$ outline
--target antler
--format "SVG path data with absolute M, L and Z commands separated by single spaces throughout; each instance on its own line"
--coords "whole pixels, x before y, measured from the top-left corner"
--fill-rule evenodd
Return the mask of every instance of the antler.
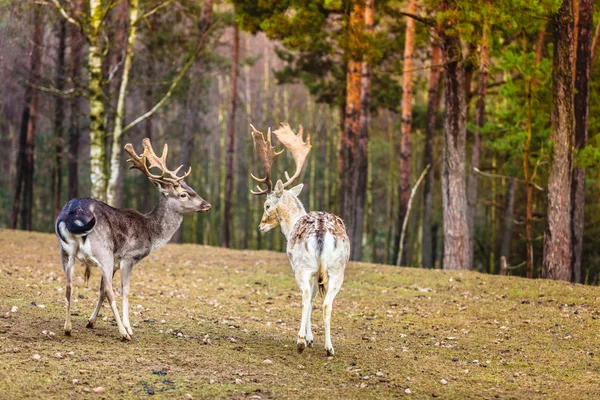
M 142 140 L 143 152 L 141 156 L 138 156 L 135 152 L 132 145 L 129 143 L 124 147 L 131 157 L 127 161 L 132 163 L 130 169 L 136 168 L 142 171 L 150 179 L 167 183 L 170 183 L 176 186 L 191 173 L 191 166 L 183 176 L 177 176 L 177 174 L 183 166 L 182 164 L 174 171 L 169 170 L 166 166 L 166 160 L 168 149 L 168 145 L 165 143 L 161 157 L 156 155 L 148 138 Z M 157 175 L 150 172 L 151 168 L 156 168 L 160 171 L 160 175 Z
M 258 191 L 251 190 L 251 193 L 255 195 L 262 195 L 271 193 L 272 191 L 271 169 L 274 158 L 284 152 L 283 149 L 277 153 L 271 143 L 271 132 L 270 128 L 268 129 L 266 142 L 262 132 L 258 131 L 251 123 L 250 125 L 253 131 L 252 134 L 255 148 L 258 154 L 258 156 L 265 170 L 265 178 L 258 178 L 251 173 L 251 177 L 259 183 L 268 185 L 266 189 L 261 189 L 260 185 L 257 185 Z
M 289 124 L 283 122 L 279 128 L 273 132 L 279 141 L 289 150 L 290 150 L 295 161 L 296 171 L 292 177 L 290 177 L 286 170 L 285 175 L 287 180 L 283 186 L 284 188 L 290 185 L 301 173 L 304 164 L 311 148 L 310 139 L 310 133 L 307 132 L 306 142 L 303 141 L 303 129 L 302 125 L 299 125 L 299 130 L 297 136 L 292 130 Z

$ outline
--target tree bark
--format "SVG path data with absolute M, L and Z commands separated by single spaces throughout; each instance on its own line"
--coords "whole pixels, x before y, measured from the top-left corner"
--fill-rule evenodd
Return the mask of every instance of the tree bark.
M 485 109 L 487 89 L 489 58 L 490 59 L 488 44 L 489 26 L 487 20 L 484 22 L 480 50 L 480 57 L 478 83 L 478 96 L 475 113 L 475 122 L 476 128 L 473 138 L 471 160 L 471 167 L 469 171 L 468 188 L 467 198 L 468 206 L 467 218 L 469 233 L 469 269 L 473 269 L 474 263 L 475 216 L 478 197 L 478 175 L 474 169 L 480 167 L 481 141 L 481 131 L 485 123 Z
M 106 137 L 104 95 L 102 83 L 103 79 L 102 67 L 103 61 L 103 49 L 101 45 L 102 28 L 105 11 L 101 0 L 89 0 L 89 26 L 87 36 L 89 45 L 88 56 L 88 98 L 90 110 L 89 116 L 90 122 L 90 175 L 92 188 L 91 195 L 95 199 L 106 202 L 108 175 L 106 163 L 106 152 L 105 141 Z
M 78 159 L 80 131 L 79 121 L 80 117 L 80 102 L 81 100 L 79 96 L 75 96 L 71 99 L 70 106 L 70 118 L 68 152 L 68 198 L 71 199 L 78 197 L 79 182 L 78 171 Z M 81 77 L 80 68 L 82 61 L 82 56 L 83 38 L 79 28 L 75 26 L 70 26 L 70 50 L 71 54 L 70 65 L 71 74 L 72 78 L 75 82 L 79 82 Z M 84 7 L 83 0 L 77 0 L 75 4 L 76 12 L 83 12 Z
M 359 149 L 359 133 L 361 109 L 361 81 L 362 63 L 356 54 L 351 54 L 347 65 L 346 82 L 346 106 L 344 126 L 344 132 L 341 145 L 343 165 L 341 173 L 341 183 L 340 193 L 344 193 L 340 198 L 340 213 L 346 225 L 351 244 L 351 260 L 357 260 L 361 252 L 360 238 L 362 238 L 362 232 L 358 232 L 357 219 L 358 194 L 365 191 L 366 187 L 359 187 L 358 174 L 359 165 L 362 165 L 361 157 L 362 153 Z M 352 6 L 349 24 L 349 30 L 350 40 L 357 40 L 356 34 L 364 23 L 364 6 L 361 2 L 355 1 Z M 358 241 L 359 245 L 355 246 Z
M 235 139 L 235 118 L 237 103 L 237 81 L 239 66 L 239 29 L 237 24 L 234 24 L 232 64 L 231 79 L 232 88 L 231 95 L 231 109 L 229 117 L 229 121 L 227 143 L 226 166 L 225 190 L 224 225 L 223 238 L 222 247 L 230 247 L 231 235 L 231 206 L 233 186 L 233 179 Z
M 407 214 L 410 191 L 411 165 L 411 136 L 412 120 L 413 98 L 413 54 L 415 42 L 415 19 L 408 17 L 406 23 L 404 50 L 404 58 L 402 84 L 402 101 L 400 159 L 399 202 L 398 229 L 398 234 L 402 233 L 402 228 Z M 414 15 L 416 14 L 417 0 L 409 0 L 407 8 L 407 13 Z M 407 265 L 406 252 L 395 257 L 401 260 L 401 265 Z M 406 249 L 405 243 L 400 243 L 395 247 Z M 397 240 L 400 241 L 400 235 Z
M 592 60 L 591 55 L 592 47 L 593 13 L 593 0 L 581 0 L 579 7 L 579 16 L 577 29 L 578 33 L 578 38 L 576 52 L 575 89 L 574 104 L 575 132 L 575 151 L 580 151 L 587 145 L 588 131 L 589 94 Z M 584 168 L 577 166 L 573 169 L 573 183 L 571 196 L 572 206 L 572 282 L 583 283 L 583 265 L 582 261 L 583 251 L 584 229 L 585 179 L 586 172 Z
M 510 258 L 510 247 L 512 235 L 513 222 L 514 218 L 514 209 L 516 185 L 516 179 L 512 178 L 514 179 L 510 179 L 507 185 L 504 215 L 504 223 L 502 235 L 502 241 L 501 246 L 500 257 L 504 257 L 509 260 Z
M 543 273 L 544 278 L 567 280 L 571 280 L 571 212 L 572 150 L 574 129 L 573 90 L 573 59 L 574 47 L 573 4 L 572 0 L 563 0 L 561 7 L 554 16 L 554 34 L 555 48 L 553 60 L 553 101 L 552 124 L 550 134 L 552 163 L 549 174 L 547 212 L 544 240 Z
M 121 161 L 125 105 L 130 73 L 134 54 L 134 49 L 137 33 L 137 27 L 139 8 L 139 0 L 128 0 L 128 5 L 129 23 L 124 63 L 118 95 L 117 106 L 116 106 L 110 163 L 110 170 L 106 194 L 107 204 L 120 208 L 121 204 L 116 204 L 116 193 L 117 183 L 122 179 L 121 174 Z
M 52 174 L 52 196 L 53 194 L 52 220 L 55 220 L 61 208 L 62 178 L 62 164 L 64 141 L 64 128 L 65 108 L 63 96 L 57 96 L 55 102 L 54 127 L 54 142 L 55 150 Z M 57 52 L 55 86 L 58 91 L 64 91 L 65 65 L 65 53 L 67 30 L 67 22 L 63 17 L 59 21 L 59 40 Z
M 444 57 L 444 66 L 445 70 L 444 79 L 444 138 L 442 182 L 443 211 L 444 221 L 444 252 L 443 265 L 444 269 L 469 269 L 469 235 L 466 215 L 467 211 L 466 185 L 465 178 L 466 114 L 464 74 L 460 38 L 455 26 L 457 21 L 449 20 L 440 30 L 441 43 Z M 451 0 L 443 0 L 440 4 L 441 11 L 456 11 L 456 2 Z
M 436 127 L 436 121 L 440 98 L 439 92 L 440 82 L 440 75 L 441 49 L 437 40 L 435 32 L 432 32 L 431 38 L 432 42 L 431 53 L 431 65 L 429 73 L 427 114 L 426 118 L 427 122 L 425 134 L 424 152 L 423 159 L 424 165 L 432 165 L 425 178 L 423 193 L 424 204 L 422 228 L 422 266 L 425 268 L 433 268 L 434 264 L 434 253 L 432 229 L 433 205 L 433 195 L 435 175 L 434 172 L 434 139 Z
M 11 221 L 11 228 L 16 230 L 19 211 L 21 211 L 21 228 L 25 230 L 32 230 L 31 209 L 33 205 L 34 146 L 38 106 L 38 91 L 33 87 L 39 84 L 42 61 L 44 30 L 43 18 L 41 5 L 35 4 L 33 8 L 33 42 L 30 59 L 30 71 L 29 82 L 26 87 L 25 94 L 25 105 L 23 110 L 20 130 L 19 145 L 16 167 L 15 185 Z M 21 206 L 21 193 L 23 197 L 23 203 Z
M 351 247 L 354 251 L 353 255 L 355 260 L 361 260 L 362 256 L 362 245 L 366 196 L 367 190 L 369 165 L 368 160 L 368 130 L 370 118 L 371 76 L 371 68 L 368 60 L 364 60 L 361 64 L 360 93 L 360 111 L 357 141 L 356 193 L 355 196 L 355 214 L 354 221 L 355 227 L 353 233 Z M 372 34 L 374 21 L 374 0 L 365 0 L 364 7 L 364 32 L 367 34 Z

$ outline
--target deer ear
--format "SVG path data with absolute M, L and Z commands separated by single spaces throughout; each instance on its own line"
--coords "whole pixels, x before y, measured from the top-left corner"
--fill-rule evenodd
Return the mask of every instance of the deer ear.
M 283 194 L 284 189 L 283 182 L 280 180 L 278 180 L 275 186 L 273 193 L 274 193 L 276 197 L 280 198 Z
M 167 195 L 172 192 L 173 188 L 172 184 L 164 182 L 153 180 L 151 180 L 151 181 L 159 192 L 162 194 Z
M 297 197 L 300 193 L 303 188 L 303 183 L 299 184 L 288 190 L 293 194 L 293 195 Z

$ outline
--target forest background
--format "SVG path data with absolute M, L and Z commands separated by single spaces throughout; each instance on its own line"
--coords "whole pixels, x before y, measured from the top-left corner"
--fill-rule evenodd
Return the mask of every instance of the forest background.
M 159 195 L 143 175 L 127 170 L 122 146 L 130 141 L 138 151 L 142 137 L 150 137 L 158 151 L 164 142 L 169 144 L 169 166 L 190 165 L 193 172 L 186 181 L 214 206 L 209 214 L 188 216 L 173 241 L 239 248 L 284 250 L 285 240 L 279 232 L 261 235 L 257 228 L 262 212 L 262 200 L 251 194 L 251 174 L 263 174 L 253 150 L 249 123 L 264 132 L 286 121 L 311 132 L 312 153 L 300 180 L 305 186 L 300 198 L 308 209 L 338 213 L 347 223 L 355 260 L 430 268 L 465 269 L 597 284 L 600 279 L 599 189 L 598 82 L 600 67 L 595 61 L 600 33 L 598 3 L 591 0 L 476 0 L 380 0 L 263 1 L 115 0 L 2 0 L 0 6 L 0 162 L 4 173 L 0 177 L 0 227 L 51 232 L 59 209 L 70 198 L 91 196 L 115 206 L 150 212 Z M 283 157 L 274 167 L 275 178 L 294 169 L 292 157 Z

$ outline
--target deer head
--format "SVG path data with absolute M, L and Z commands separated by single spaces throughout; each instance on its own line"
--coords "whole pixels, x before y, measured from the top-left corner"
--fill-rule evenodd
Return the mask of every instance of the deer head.
M 295 172 L 291 177 L 285 171 L 286 182 L 278 180 L 274 189 L 271 178 L 271 169 L 274 158 L 283 153 L 284 150 L 277 152 L 271 142 L 271 130 L 267 131 L 267 140 L 265 140 L 264 135 L 252 126 L 252 135 L 256 151 L 265 171 L 265 178 L 258 178 L 251 173 L 252 178 L 260 184 L 266 185 L 266 189 L 257 184 L 257 191 L 250 191 L 255 195 L 267 195 L 264 205 L 264 213 L 259 228 L 262 232 L 266 232 L 279 225 L 282 219 L 286 217 L 290 206 L 297 206 L 298 201 L 297 197 L 303 188 L 302 183 L 288 190 L 285 190 L 301 173 L 304 164 L 311 148 L 310 139 L 310 133 L 307 133 L 306 142 L 303 141 L 303 128 L 299 125 L 299 133 L 295 134 L 288 124 L 281 124 L 280 128 L 272 132 L 277 138 L 291 153 L 294 159 L 296 168 Z
M 212 206 L 199 196 L 184 180 L 191 172 L 191 167 L 181 176 L 177 175 L 183 166 L 183 164 L 173 171 L 169 170 L 166 165 L 166 159 L 168 151 L 168 145 L 165 143 L 161 157 L 156 155 L 148 138 L 142 140 L 143 151 L 141 155 L 137 155 L 130 143 L 125 145 L 125 149 L 131 157 L 127 161 L 132 163 L 130 169 L 138 169 L 144 173 L 166 199 L 170 207 L 180 214 L 188 214 L 198 212 L 208 212 Z

